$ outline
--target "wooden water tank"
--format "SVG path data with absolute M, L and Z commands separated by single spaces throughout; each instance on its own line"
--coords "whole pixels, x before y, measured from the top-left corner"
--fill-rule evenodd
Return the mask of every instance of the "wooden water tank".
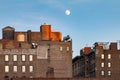
M 42 24 L 40 28 L 41 30 L 41 34 L 42 40 L 50 40 L 51 32 L 51 25 L 47 24 L 43 24 L 43 26 Z
M 2 33 L 3 39 L 15 40 L 14 39 L 14 33 L 15 29 L 9 26 L 6 27 L 2 29 Z

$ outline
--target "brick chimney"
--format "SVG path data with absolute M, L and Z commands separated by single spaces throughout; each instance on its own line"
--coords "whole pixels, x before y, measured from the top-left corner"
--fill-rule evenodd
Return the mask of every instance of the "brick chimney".
M 117 43 L 111 43 L 110 46 L 110 50 L 117 50 Z

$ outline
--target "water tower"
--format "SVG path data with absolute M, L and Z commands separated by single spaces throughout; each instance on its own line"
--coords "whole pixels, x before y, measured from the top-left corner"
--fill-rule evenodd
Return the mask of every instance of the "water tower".
M 8 26 L 2 29 L 2 38 L 5 39 L 14 40 L 14 33 L 15 29 L 9 26 Z

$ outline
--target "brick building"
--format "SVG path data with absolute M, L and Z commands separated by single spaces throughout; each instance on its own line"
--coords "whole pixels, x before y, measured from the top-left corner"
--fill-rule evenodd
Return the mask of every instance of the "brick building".
M 78 78 L 78 77 L 81 78 L 95 78 L 95 53 L 93 49 L 90 48 L 92 47 L 86 47 L 80 51 L 80 56 L 76 56 L 72 61 L 73 65 L 72 63 L 73 69 L 73 77 Z
M 85 48 L 82 50 L 81 50 L 80 54 L 81 52 L 81 56 L 78 56 L 73 59 L 73 77 L 93 77 L 97 79 L 105 78 L 108 79 L 114 80 L 118 80 L 120 79 L 119 74 L 120 76 L 120 50 L 118 50 L 117 43 L 108 43 L 98 42 L 97 44 L 96 42 L 94 48 L 90 50 L 90 48 Z
M 96 77 L 111 78 L 114 80 L 119 80 L 120 78 L 119 74 L 120 76 L 120 50 L 118 50 L 117 43 L 109 43 L 111 44 L 106 43 L 102 44 L 104 43 L 97 43 L 95 44 L 96 52 Z
M 65 37 L 63 41 L 62 38 L 62 34 L 59 32 L 58 32 L 51 30 L 51 25 L 45 24 L 44 24 L 40 26 L 40 31 L 38 32 L 32 32 L 31 30 L 25 31 L 27 32 L 19 31 L 15 31 L 15 29 L 9 26 L 6 27 L 2 29 L 2 38 L 0 41 L 0 62 L 1 60 L 0 67 L 0 73 L 2 73 L 0 76 L 0 80 L 6 79 L 4 80 L 6 80 L 10 78 L 14 78 L 18 77 L 19 78 L 24 77 L 28 78 L 43 77 L 41 78 L 52 77 L 59 78 L 61 77 L 66 78 L 64 77 L 71 78 L 72 76 L 72 42 L 69 36 Z

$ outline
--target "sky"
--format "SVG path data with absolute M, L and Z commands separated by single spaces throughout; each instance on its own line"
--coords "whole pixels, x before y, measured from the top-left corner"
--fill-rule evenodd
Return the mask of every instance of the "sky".
M 72 39 L 73 43 L 73 57 L 77 56 L 80 52 L 80 49 L 84 48 L 86 46 L 94 46 L 92 45 L 96 42 L 115 42 L 119 40 L 120 40 L 120 0 L 0 0 L 0 38 L 2 38 L 2 28 L 9 26 L 14 27 L 16 31 L 28 31 L 26 30 L 38 31 L 40 30 L 39 26 L 45 23 L 50 24 L 52 27 L 52 29 L 61 32 L 63 35 L 63 37 L 69 34 Z M 66 10 L 70 10 L 70 15 L 66 15 L 65 12 Z

